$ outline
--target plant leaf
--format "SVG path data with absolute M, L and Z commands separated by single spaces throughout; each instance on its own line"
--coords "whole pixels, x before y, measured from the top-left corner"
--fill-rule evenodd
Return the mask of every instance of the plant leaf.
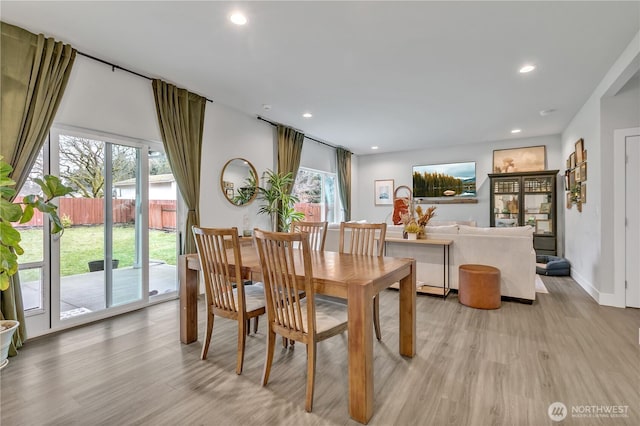
M 14 247 L 18 245 L 21 240 L 21 236 L 19 232 L 15 229 L 13 227 L 9 222 L 2 221 L 0 224 L 0 240 L 5 246 Z
M 57 176 L 50 175 L 46 175 L 44 178 L 46 186 L 49 188 L 49 192 L 53 195 L 47 198 L 52 198 L 66 195 L 72 192 L 73 190 L 71 187 L 65 186 Z
M 50 189 L 47 185 L 43 180 L 39 178 L 37 178 L 33 179 L 33 181 L 40 186 L 46 198 L 49 199 L 53 198 L 53 194 Z
M 0 271 L 0 291 L 4 291 L 8 289 L 10 284 L 10 282 L 8 274 L 4 271 Z
M 4 220 L 11 222 L 19 221 L 23 213 L 22 208 L 19 204 L 15 204 L 8 201 L 3 198 L 0 198 L 0 217 Z
M 20 220 L 21 224 L 29 222 L 32 218 L 34 214 L 34 209 L 32 205 L 26 205 L 21 219 Z

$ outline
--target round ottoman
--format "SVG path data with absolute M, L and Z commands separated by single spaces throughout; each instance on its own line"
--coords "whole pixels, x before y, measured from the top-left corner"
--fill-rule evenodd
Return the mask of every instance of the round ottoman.
M 470 307 L 482 309 L 497 309 L 501 306 L 500 289 L 500 270 L 492 266 L 472 264 L 459 265 L 459 285 L 458 294 L 459 302 Z

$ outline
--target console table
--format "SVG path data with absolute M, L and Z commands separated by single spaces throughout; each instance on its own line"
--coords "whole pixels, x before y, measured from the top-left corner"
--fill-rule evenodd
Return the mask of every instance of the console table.
M 442 286 L 436 286 L 429 284 L 422 285 L 416 288 L 417 293 L 440 296 L 442 296 L 444 300 L 450 292 L 450 246 L 453 244 L 453 240 L 439 239 L 423 239 L 411 240 L 399 238 L 385 238 L 385 251 L 387 256 L 394 256 L 394 254 L 389 254 L 389 244 L 400 244 L 406 247 L 411 247 L 412 255 L 411 257 L 415 258 L 419 269 L 420 260 L 418 255 L 414 251 L 425 246 L 442 246 L 443 250 L 443 269 Z M 407 256 L 406 251 L 401 257 Z

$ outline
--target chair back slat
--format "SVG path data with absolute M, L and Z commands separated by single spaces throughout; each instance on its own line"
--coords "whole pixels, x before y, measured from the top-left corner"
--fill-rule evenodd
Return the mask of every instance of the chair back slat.
M 268 232 L 255 229 L 254 233 L 262 270 L 266 299 L 268 320 L 287 331 L 305 334 L 313 333 L 315 329 L 314 320 L 307 324 L 302 309 L 306 309 L 307 318 L 315 318 L 314 303 L 314 291 L 312 283 L 312 270 L 309 249 L 308 235 L 304 233 L 292 233 Z M 304 279 L 299 279 L 296 273 L 295 264 L 301 257 L 304 270 Z M 300 305 L 302 294 L 306 294 L 306 307 Z M 299 245 L 300 249 L 295 247 Z
M 304 232 L 308 234 L 310 249 L 318 251 L 324 251 L 328 222 L 321 222 L 300 221 L 291 223 L 291 232 L 297 233 Z
M 206 228 L 192 227 L 205 286 L 207 302 L 218 309 L 230 312 L 244 311 L 245 307 L 243 279 L 241 274 L 242 266 L 239 241 L 237 228 Z M 227 251 L 230 247 L 232 251 L 234 267 L 230 266 L 229 255 Z M 237 302 L 233 289 L 237 283 Z
M 343 253 L 373 256 L 382 256 L 384 252 L 384 242 L 386 234 L 386 223 L 350 223 L 342 222 L 340 225 L 340 231 L 339 252 Z M 349 232 L 348 243 L 347 247 L 347 232 Z

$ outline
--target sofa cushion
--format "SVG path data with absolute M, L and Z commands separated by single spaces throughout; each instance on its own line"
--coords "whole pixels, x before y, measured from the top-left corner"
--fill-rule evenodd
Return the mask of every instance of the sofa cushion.
M 426 226 L 424 231 L 428 234 L 458 234 L 458 225 L 454 224 L 455 225 L 435 226 Z
M 496 227 L 485 228 L 481 227 L 474 227 L 462 225 L 459 225 L 459 234 L 486 235 L 494 235 L 517 236 L 533 236 L 533 227 L 529 226 L 511 227 L 500 228 Z

